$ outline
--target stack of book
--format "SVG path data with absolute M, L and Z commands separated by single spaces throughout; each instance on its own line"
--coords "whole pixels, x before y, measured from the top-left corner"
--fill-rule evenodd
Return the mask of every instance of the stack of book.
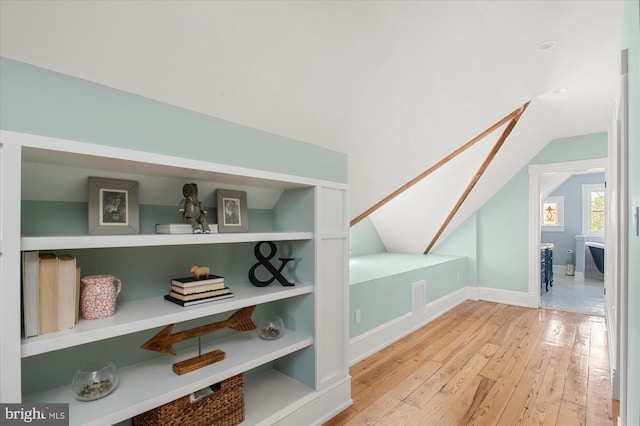
M 189 306 L 197 304 L 211 302 L 229 298 L 235 296 L 225 284 L 224 277 L 215 275 L 210 275 L 207 277 L 201 277 L 199 280 L 192 276 L 183 278 L 176 278 L 171 280 L 171 289 L 169 294 L 165 296 L 165 299 L 182 306 Z
M 69 255 L 57 255 L 50 253 L 40 253 L 36 251 L 24 251 L 22 255 L 22 292 L 24 337 L 30 337 L 73 328 L 78 321 L 79 315 L 80 281 L 80 269 L 76 264 L 76 259 Z

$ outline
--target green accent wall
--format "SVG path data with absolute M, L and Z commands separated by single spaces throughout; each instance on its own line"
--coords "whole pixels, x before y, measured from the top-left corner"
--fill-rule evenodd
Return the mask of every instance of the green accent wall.
M 0 128 L 7 130 L 131 149 L 193 159 L 201 159 L 212 162 L 343 183 L 347 183 L 347 156 L 341 153 L 233 123 L 69 76 L 8 59 L 0 57 Z
M 465 273 L 467 260 L 462 257 L 414 254 L 381 253 L 356 257 L 350 260 L 350 339 L 359 336 L 406 314 L 411 313 L 412 305 L 412 284 L 422 281 L 426 282 L 426 303 L 429 304 L 466 286 L 467 278 Z M 361 311 L 361 323 L 355 323 L 355 310 Z
M 366 217 L 361 221 L 350 228 L 350 257 L 360 256 L 377 253 L 385 253 L 386 249 L 370 218 Z
M 528 164 L 544 164 L 584 160 L 596 158 L 606 158 L 608 154 L 607 146 L 608 142 L 608 137 L 606 132 L 588 134 L 553 140 L 542 149 Z
M 528 173 L 525 167 L 505 184 L 501 190 L 478 211 L 478 226 L 477 230 L 478 248 L 478 286 L 516 291 L 528 293 L 528 218 L 529 214 L 528 199 Z
M 478 241 L 477 237 L 478 215 L 474 213 L 450 235 L 443 241 L 436 246 L 430 253 L 437 255 L 446 255 L 455 252 L 456 255 L 466 257 L 466 285 L 471 286 L 477 286 L 478 280 L 477 274 L 478 254 Z
M 477 260 L 477 282 L 470 285 L 528 293 L 529 178 L 527 165 L 518 172 L 488 201 L 476 213 L 476 226 L 462 226 L 438 246 L 436 253 L 463 256 Z M 552 140 L 531 160 L 529 164 L 545 164 L 607 157 L 608 136 L 605 132 Z M 473 244 L 474 240 L 478 251 L 473 254 Z M 473 270 L 467 275 L 473 278 Z

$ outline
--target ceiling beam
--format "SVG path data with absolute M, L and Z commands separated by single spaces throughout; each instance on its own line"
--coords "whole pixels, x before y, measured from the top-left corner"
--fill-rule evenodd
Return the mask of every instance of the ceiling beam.
M 368 216 L 399 195 L 419 182 L 437 170 L 442 166 L 460 154 L 468 149 L 506 123 L 521 115 L 529 102 L 523 106 L 515 110 L 460 147 L 453 151 L 435 164 L 385 197 L 377 203 L 355 218 L 351 220 L 350 227 L 352 227 Z
M 462 205 L 487 168 L 498 152 L 517 123 L 520 117 L 529 105 L 530 101 L 519 108 L 509 123 L 496 143 L 493 147 L 456 204 L 424 252 L 424 254 L 428 254 L 451 221 Z

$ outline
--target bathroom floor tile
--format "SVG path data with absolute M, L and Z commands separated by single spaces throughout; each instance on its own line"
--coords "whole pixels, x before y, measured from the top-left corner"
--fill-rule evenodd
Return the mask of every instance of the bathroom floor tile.
M 554 286 L 549 288 L 549 292 L 541 292 L 541 307 L 557 309 L 581 313 L 601 316 L 605 316 L 604 295 L 604 282 L 600 280 L 586 279 L 583 281 L 574 281 L 572 276 L 568 276 L 560 274 L 554 274 Z

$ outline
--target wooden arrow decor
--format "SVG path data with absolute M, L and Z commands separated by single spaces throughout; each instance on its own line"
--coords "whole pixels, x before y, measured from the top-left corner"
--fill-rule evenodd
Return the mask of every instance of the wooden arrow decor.
M 197 327 L 172 334 L 174 324 L 170 324 L 140 347 L 144 349 L 168 354 L 177 355 L 172 347 L 173 344 L 193 338 L 205 335 L 228 328 L 239 331 L 248 331 L 256 329 L 255 323 L 251 320 L 251 316 L 256 307 L 256 305 L 240 309 L 225 320 Z M 205 354 L 200 354 L 196 357 L 173 364 L 173 370 L 178 376 L 218 361 L 225 359 L 225 351 L 215 350 Z

